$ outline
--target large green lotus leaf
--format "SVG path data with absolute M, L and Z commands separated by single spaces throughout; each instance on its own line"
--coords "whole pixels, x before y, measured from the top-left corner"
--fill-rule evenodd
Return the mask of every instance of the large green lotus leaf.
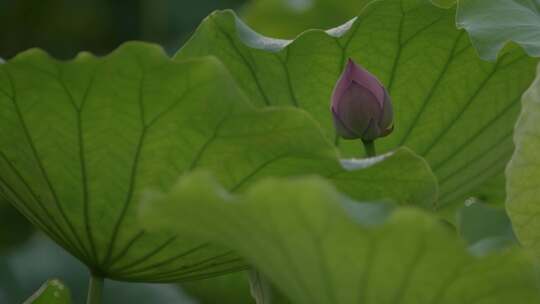
M 425 161 L 404 148 L 376 158 L 338 162 L 336 148 L 323 137 L 318 126 L 309 115 L 298 109 L 256 109 L 246 101 L 223 66 L 214 59 L 210 58 L 174 62 L 157 46 L 134 43 L 125 45 L 108 56 L 99 59 L 84 53 L 71 62 L 58 62 L 37 49 L 25 52 L 0 67 L 0 183 L 3 193 L 25 216 L 97 273 L 118 280 L 143 281 L 169 281 L 195 279 L 244 268 L 245 264 L 229 251 L 213 247 L 203 242 L 186 242 L 173 234 L 148 232 L 138 225 L 135 208 L 145 188 L 168 189 L 180 175 L 195 168 L 211 170 L 230 191 L 240 191 L 255 180 L 265 176 L 291 176 L 301 174 L 318 174 L 330 178 L 343 191 L 355 199 L 387 200 L 400 204 L 413 204 L 431 208 L 436 200 L 437 186 L 435 178 Z M 180 222 L 183 214 L 175 214 Z
M 428 161 L 440 181 L 440 205 L 463 200 L 491 177 L 501 173 L 513 150 L 511 137 L 514 123 L 519 112 L 519 99 L 534 77 L 534 64 L 537 60 L 526 56 L 520 49 L 507 52 L 494 63 L 481 61 L 464 31 L 455 29 L 455 10 L 438 8 L 426 0 L 380 0 L 369 5 L 358 18 L 330 31 L 313 30 L 305 32 L 293 41 L 265 38 L 250 30 L 230 11 L 217 12 L 208 17 L 200 26 L 194 35 L 175 57 L 180 60 L 194 56 L 213 55 L 221 59 L 232 73 L 239 84 L 257 106 L 287 105 L 304 109 L 321 124 L 327 137 L 334 142 L 335 133 L 329 106 L 332 91 L 347 58 L 351 57 L 376 75 L 387 87 L 393 100 L 395 113 L 395 128 L 392 134 L 376 142 L 378 150 L 383 152 L 405 144 Z M 343 155 L 360 155 L 359 141 L 336 141 Z
M 250 287 L 249 276 L 249 272 L 238 272 L 216 277 L 197 281 L 181 283 L 182 290 L 195 299 L 196 299 L 198 304 L 214 304 L 216 303 L 231 304 L 239 303 L 244 304 L 256 304 L 255 300 L 251 294 Z M 283 295 L 279 294 L 275 288 L 271 288 L 271 304 L 291 304 Z
M 231 195 L 207 174 L 198 172 L 181 180 L 167 194 L 153 194 L 153 198 L 142 204 L 141 214 L 150 229 L 168 230 L 189 234 L 193 237 L 204 237 L 227 246 L 242 255 L 266 276 L 295 303 L 323 304 L 398 303 L 402 304 L 485 303 L 496 304 L 519 303 L 537 303 L 540 299 L 535 270 L 530 259 L 516 249 L 483 256 L 471 256 L 461 239 L 447 226 L 428 214 L 408 208 L 399 208 L 380 226 L 363 226 L 351 217 L 340 204 L 341 195 L 325 181 L 317 177 L 286 179 L 267 179 L 256 184 L 241 195 Z M 173 215 L 181 212 L 186 215 L 187 221 L 178 221 Z
M 512 41 L 518 44 L 531 56 L 540 57 L 540 0 L 460 0 L 458 5 L 457 18 L 457 25 L 467 30 L 471 37 L 473 44 L 478 50 L 481 57 L 488 60 L 495 60 L 498 54 L 507 42 Z
M 457 0 L 432 0 L 432 2 L 433 4 L 443 8 L 450 8 L 456 5 Z
M 251 304 L 255 303 L 250 293 L 248 277 L 247 272 L 238 272 L 207 279 L 190 282 L 186 282 L 181 285 L 182 290 L 195 299 L 201 304 L 228 303 L 240 303 Z
M 365 0 L 270 0 L 252 0 L 239 11 L 241 15 L 248 25 L 258 32 L 274 37 L 285 38 L 292 38 L 306 30 L 316 28 L 330 28 L 343 23 L 358 15 L 364 7 L 371 1 Z M 455 4 L 455 0 L 433 0 L 432 2 L 439 6 L 448 8 Z
M 24 218 L 21 214 L 10 205 L 2 188 L 0 188 L 0 222 L 5 227 L 0 232 L 0 252 L 2 252 L 13 248 L 13 247 L 22 243 L 28 239 L 32 232 L 32 226 Z M 0 56 L 0 65 L 5 62 Z
M 476 189 L 472 192 L 473 196 L 482 202 L 490 204 L 491 206 L 504 207 L 504 203 L 506 198 L 505 179 L 505 175 L 503 171 L 487 181 L 481 186 Z
M 516 126 L 514 138 L 516 146 L 516 150 L 506 170 L 507 178 L 507 210 L 512 221 L 515 233 L 523 245 L 533 251 L 537 258 L 540 258 L 540 156 L 539 152 L 540 142 L 540 74 L 523 98 L 523 110 Z M 540 66 L 538 70 L 540 72 Z
M 363 6 L 370 2 L 369 0 L 310 0 L 306 1 L 302 0 L 298 1 L 280 0 L 252 0 L 245 5 L 240 11 L 243 18 L 253 29 L 263 34 L 274 37 L 287 38 L 292 38 L 306 30 L 314 28 L 330 28 L 343 23 L 357 15 L 361 10 Z

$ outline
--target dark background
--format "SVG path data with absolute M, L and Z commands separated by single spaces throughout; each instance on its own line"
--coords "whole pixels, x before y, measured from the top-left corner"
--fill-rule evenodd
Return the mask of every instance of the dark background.
M 44 49 L 56 58 L 67 59 L 84 50 L 99 55 L 106 54 L 125 41 L 140 40 L 158 43 L 166 48 L 168 52 L 175 52 L 190 35 L 203 18 L 215 9 L 238 8 L 247 0 L 53 0 L 0 0 L 0 58 L 9 59 L 19 52 L 30 48 L 37 47 Z

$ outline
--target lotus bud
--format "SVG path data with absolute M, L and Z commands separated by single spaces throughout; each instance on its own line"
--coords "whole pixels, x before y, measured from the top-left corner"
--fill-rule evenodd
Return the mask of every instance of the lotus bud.
M 333 116 L 334 124 L 338 135 L 346 139 L 360 139 L 365 142 L 371 142 L 380 137 L 383 137 L 391 133 L 393 129 L 393 112 L 390 97 L 385 89 L 376 77 L 349 59 L 346 67 L 340 78 L 336 84 L 332 97 L 331 109 Z

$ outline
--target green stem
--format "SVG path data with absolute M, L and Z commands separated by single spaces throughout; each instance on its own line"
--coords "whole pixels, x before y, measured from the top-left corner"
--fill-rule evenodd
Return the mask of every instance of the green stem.
M 255 300 L 256 304 L 270 304 L 272 296 L 272 290 L 270 285 L 266 279 L 261 275 L 259 271 L 253 269 L 249 271 L 249 279 L 251 294 Z
M 91 273 L 89 284 L 87 300 L 87 304 L 101 304 L 102 300 L 102 297 L 104 281 L 103 277 L 100 276 L 93 273 Z
M 362 141 L 362 142 L 364 146 L 365 152 L 367 157 L 372 157 L 376 156 L 376 152 L 375 148 L 374 141 Z

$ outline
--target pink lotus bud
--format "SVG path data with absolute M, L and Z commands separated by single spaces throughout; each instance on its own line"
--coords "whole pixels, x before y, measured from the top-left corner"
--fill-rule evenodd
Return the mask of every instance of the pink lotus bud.
M 379 137 L 383 137 L 391 133 L 393 129 L 393 112 L 390 98 L 386 90 L 381 84 L 376 77 L 349 59 L 345 69 L 337 83 L 333 92 L 331 108 L 335 125 L 338 135 L 346 139 L 361 139 L 369 143 Z

